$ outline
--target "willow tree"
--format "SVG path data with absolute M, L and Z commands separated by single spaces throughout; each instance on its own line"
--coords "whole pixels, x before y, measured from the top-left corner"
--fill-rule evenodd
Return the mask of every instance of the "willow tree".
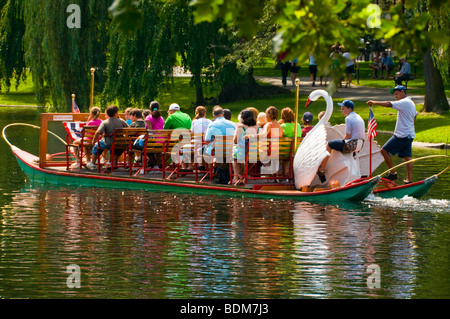
M 17 87 L 22 79 L 26 77 L 23 45 L 22 41 L 25 29 L 22 12 L 19 0 L 1 0 L 0 3 L 0 90 L 2 86 L 8 91 L 11 85 L 11 80 L 15 80 L 15 86 Z
M 86 111 L 89 105 L 90 83 L 90 67 L 96 68 L 96 80 L 97 90 L 101 90 L 104 82 L 104 72 L 106 68 L 106 50 L 108 41 L 107 32 L 109 22 L 106 1 L 98 0 L 61 0 L 57 1 L 35 0 L 35 1 L 22 1 L 26 29 L 24 37 L 25 53 L 27 65 L 31 70 L 39 104 L 45 104 L 44 90 L 47 85 L 51 95 L 51 104 L 54 109 L 60 111 L 69 111 L 71 106 L 71 94 L 75 92 L 78 105 Z
M 157 69 L 150 70 L 149 64 L 154 53 L 155 41 L 156 36 L 159 32 L 164 39 L 166 30 L 158 30 L 159 19 L 158 12 L 160 9 L 160 3 L 153 1 L 142 1 L 139 6 L 140 12 L 145 19 L 141 20 L 139 29 L 132 32 L 124 28 L 124 24 L 111 24 L 107 75 L 107 79 L 102 96 L 102 101 L 113 101 L 117 99 L 120 105 L 127 105 L 153 99 L 157 96 L 159 86 L 164 78 L 164 74 L 170 70 L 173 60 L 167 56 L 161 56 L 168 59 L 163 63 L 159 64 Z M 170 42 L 166 44 L 170 47 Z
M 147 105 L 149 101 L 155 99 L 162 88 L 171 81 L 173 67 L 179 62 L 177 57 L 181 57 L 181 65 L 192 74 L 191 83 L 196 92 L 196 104 L 203 104 L 204 100 L 203 89 L 211 77 L 207 76 L 216 61 L 215 43 L 220 27 L 219 23 L 206 23 L 195 25 L 193 19 L 192 8 L 187 0 L 165 1 L 140 1 L 116 1 L 111 9 L 117 23 L 113 23 L 113 27 L 109 49 L 108 78 L 103 95 L 105 101 L 110 101 L 117 98 L 120 104 L 126 105 L 133 104 Z M 137 8 L 142 15 L 142 20 L 138 28 L 133 28 L 132 16 Z M 130 14 L 125 14 L 127 9 L 131 10 Z

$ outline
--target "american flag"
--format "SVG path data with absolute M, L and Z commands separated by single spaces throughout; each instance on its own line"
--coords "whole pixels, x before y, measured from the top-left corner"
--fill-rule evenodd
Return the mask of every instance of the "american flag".
M 76 103 L 74 97 L 72 100 L 72 113 L 80 113 L 80 110 Z
M 86 125 L 86 122 L 63 122 L 64 127 L 67 133 L 70 134 L 72 140 L 76 140 L 76 139 L 81 137 L 82 135 L 82 127 Z
M 368 137 L 371 138 L 377 136 L 377 130 L 376 132 L 377 124 L 373 112 L 371 108 L 369 108 L 369 112 L 368 129 Z

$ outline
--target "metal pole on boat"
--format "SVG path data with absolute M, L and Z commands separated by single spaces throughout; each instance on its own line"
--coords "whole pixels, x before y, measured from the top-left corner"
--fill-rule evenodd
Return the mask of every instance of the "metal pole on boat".
M 297 135 L 298 117 L 298 113 L 299 95 L 299 90 L 300 80 L 298 77 L 295 81 L 296 89 L 296 102 L 295 113 L 294 132 L 294 154 L 295 154 L 297 146 Z
M 94 78 L 95 68 L 91 68 L 90 70 L 91 74 L 91 86 L 90 103 L 90 108 L 94 107 L 93 106 L 94 89 Z

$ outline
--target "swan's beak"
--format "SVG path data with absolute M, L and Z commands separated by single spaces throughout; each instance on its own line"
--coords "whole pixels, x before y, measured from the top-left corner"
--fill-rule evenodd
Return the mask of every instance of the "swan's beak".
M 308 108 L 311 103 L 312 105 L 313 101 L 312 101 L 308 98 L 306 104 L 305 103 L 305 108 Z

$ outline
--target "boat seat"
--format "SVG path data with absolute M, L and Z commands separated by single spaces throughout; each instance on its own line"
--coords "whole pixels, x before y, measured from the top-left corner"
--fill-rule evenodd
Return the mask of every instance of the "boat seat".
M 78 160 L 80 164 L 80 168 L 86 165 L 86 162 L 83 162 L 83 158 L 86 152 L 92 152 L 93 143 L 93 139 L 96 132 L 99 126 L 83 126 L 81 132 L 81 139 L 80 144 L 75 144 L 69 141 L 73 139 L 72 133 L 68 133 L 66 140 L 67 140 L 66 149 L 66 158 L 67 170 L 69 170 L 70 164 L 70 158 L 71 148 L 76 148 L 78 153 Z
M 120 166 L 129 168 L 130 175 L 132 175 L 132 170 L 135 165 L 133 165 L 133 160 L 132 156 L 136 153 L 142 151 L 133 147 L 134 143 L 137 139 L 142 139 L 146 141 L 148 136 L 146 128 L 122 128 L 120 129 L 115 129 L 113 135 L 113 140 L 111 146 L 111 166 L 120 167 Z M 123 163 L 116 166 L 114 166 L 114 158 L 117 156 L 121 156 L 121 154 L 125 154 Z M 124 160 L 128 158 L 128 161 Z
M 202 153 L 202 147 L 204 144 L 204 135 L 201 133 L 195 133 L 188 131 L 180 131 L 172 134 L 172 138 L 176 138 L 177 133 L 179 136 L 179 140 L 178 144 L 174 146 L 171 153 L 172 159 L 174 166 L 173 170 L 167 178 L 171 178 L 175 173 L 177 178 L 184 175 L 195 175 L 195 181 L 198 182 L 199 170 L 199 164 L 203 164 Z M 188 171 L 184 171 L 181 169 L 183 164 L 192 164 L 193 170 Z
M 294 139 L 289 137 L 284 137 L 280 138 L 276 138 L 262 139 L 257 141 L 247 140 L 246 145 L 246 152 L 245 159 L 244 174 L 241 179 L 246 185 L 249 180 L 276 179 L 286 179 L 292 182 L 293 178 L 293 168 L 292 168 L 295 152 L 301 142 L 301 138 L 297 138 L 297 147 L 294 148 Z M 286 170 L 280 174 L 277 174 L 280 162 L 283 164 L 287 162 L 288 166 Z M 270 162 L 270 166 L 266 167 L 262 164 Z
M 171 154 L 172 148 L 178 143 L 179 139 L 172 139 L 171 137 L 173 130 L 162 129 L 164 130 L 147 130 L 148 136 L 145 152 L 149 158 L 149 160 L 153 164 L 158 167 L 154 167 L 146 165 L 144 170 L 144 174 L 148 173 L 146 172 L 158 171 L 163 173 L 163 178 L 165 178 L 165 175 L 168 170 L 166 167 Z

